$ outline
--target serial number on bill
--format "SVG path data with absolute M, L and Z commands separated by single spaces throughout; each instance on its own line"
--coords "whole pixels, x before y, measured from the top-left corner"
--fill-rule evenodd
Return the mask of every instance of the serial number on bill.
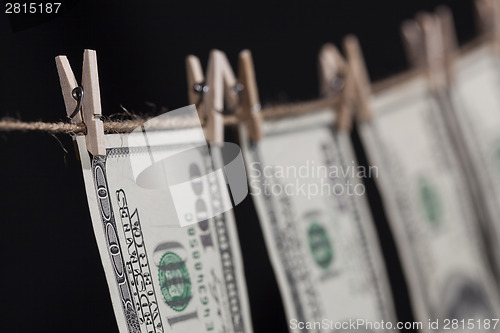
M 60 8 L 62 3 L 14 3 L 6 2 L 5 5 L 5 13 L 8 14 L 57 14 Z

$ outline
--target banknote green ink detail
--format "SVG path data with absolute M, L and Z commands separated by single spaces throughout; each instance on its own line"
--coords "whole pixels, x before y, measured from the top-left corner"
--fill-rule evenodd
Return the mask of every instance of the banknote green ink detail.
M 183 260 L 176 254 L 172 252 L 166 252 L 162 257 L 159 264 L 159 282 L 162 294 L 165 301 L 173 310 L 179 312 L 184 310 L 187 306 L 191 298 L 191 285 L 189 273 Z
M 439 222 L 442 213 L 442 209 L 440 199 L 437 191 L 433 185 L 427 180 L 422 177 L 419 181 L 420 200 L 424 210 L 425 215 L 428 221 L 437 226 Z
M 324 269 L 327 269 L 330 265 L 333 259 L 333 252 L 330 240 L 326 231 L 319 223 L 314 222 L 309 226 L 308 233 L 308 241 L 311 252 L 314 259 L 317 264 Z

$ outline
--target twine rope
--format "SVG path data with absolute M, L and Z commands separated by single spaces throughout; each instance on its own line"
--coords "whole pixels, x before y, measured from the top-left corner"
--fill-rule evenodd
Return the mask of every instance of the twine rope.
M 50 123 L 40 121 L 32 122 L 25 122 L 11 118 L 5 118 L 0 120 L 0 132 L 7 132 L 16 131 L 27 132 L 32 131 L 45 132 L 53 134 L 63 133 L 73 135 L 82 135 L 86 134 L 86 127 L 84 123 L 67 123 L 62 121 L 58 122 Z M 307 102 L 284 104 L 264 107 L 261 111 L 263 119 L 271 119 L 304 114 L 335 106 L 337 99 L 331 97 Z M 139 127 L 154 117 L 141 117 L 134 116 L 134 119 L 126 120 L 104 120 L 103 123 L 105 133 L 128 133 Z M 199 123 L 198 119 L 186 118 L 171 118 L 155 122 L 155 128 L 161 129 L 178 128 L 186 128 L 195 126 Z M 224 126 L 235 126 L 239 124 L 240 120 L 238 116 L 233 114 L 224 116 Z M 204 121 L 202 120 L 200 125 L 204 126 Z

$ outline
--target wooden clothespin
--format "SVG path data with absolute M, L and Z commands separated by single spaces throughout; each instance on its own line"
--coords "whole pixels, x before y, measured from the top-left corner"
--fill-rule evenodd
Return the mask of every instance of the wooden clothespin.
M 453 42 L 451 34 L 454 34 L 453 22 L 450 11 L 443 8 L 439 10 L 441 16 L 427 13 L 418 13 L 415 20 L 408 20 L 403 23 L 402 28 L 402 36 L 405 46 L 410 64 L 415 68 L 426 68 L 429 78 L 430 86 L 433 91 L 438 91 L 442 89 L 446 86 L 448 73 L 452 72 L 447 69 L 447 52 L 456 48 L 456 38 Z M 448 38 L 445 38 L 445 34 L 449 34 Z
M 239 55 L 238 74 L 240 83 L 243 85 L 240 103 L 240 107 L 238 111 L 239 119 L 247 123 L 249 135 L 253 142 L 258 142 L 263 137 L 262 128 L 262 121 L 261 106 L 256 81 L 252 55 L 249 50 L 242 50 Z
M 222 51 L 216 50 L 212 50 L 210 54 L 207 69 L 206 84 L 203 88 L 203 104 L 201 115 L 205 121 L 205 135 L 208 141 L 219 143 L 223 142 L 224 138 L 224 117 L 223 113 L 224 109 L 235 110 L 237 114 L 238 118 L 249 122 L 251 129 L 250 134 L 253 140 L 258 140 L 262 137 L 260 126 L 260 106 L 256 86 L 251 55 L 249 51 L 243 51 L 240 55 L 240 60 L 239 83 L 236 78 L 228 60 L 226 56 Z M 199 89 L 193 89 L 193 87 L 204 81 L 201 66 L 198 59 L 194 56 L 189 56 L 186 60 L 188 79 L 189 101 L 193 104 L 197 104 L 200 98 L 199 93 Z M 240 101 L 240 90 L 242 92 Z
M 437 15 L 426 13 L 419 13 L 416 17 L 417 22 L 419 23 L 423 32 L 422 37 L 424 42 L 425 56 L 425 62 L 427 66 L 431 89 L 435 91 L 440 91 L 446 87 L 447 81 L 446 51 L 445 39 L 443 32 L 442 22 Z
M 83 96 L 78 97 L 78 85 L 68 60 L 66 56 L 60 56 L 56 57 L 56 64 L 60 80 L 61 87 L 68 117 L 71 118 L 71 122 L 76 123 L 84 122 L 87 130 L 86 137 L 87 150 L 94 156 L 106 154 L 103 123 L 100 119 L 102 113 L 101 108 L 100 93 L 97 64 L 96 51 L 92 50 L 85 50 L 84 53 L 82 75 L 82 80 Z M 78 106 L 78 102 L 75 98 L 80 100 L 81 104 L 81 110 Z
M 344 51 L 346 55 L 349 71 L 349 76 L 352 77 L 356 100 L 358 104 L 358 109 L 357 116 L 360 121 L 369 121 L 372 117 L 373 114 L 371 106 L 371 88 L 370 81 L 358 39 L 353 35 L 348 35 L 344 40 Z
M 500 0 L 475 0 L 475 6 L 478 25 L 478 29 L 483 35 L 487 36 L 492 39 L 495 44 L 500 44 Z
M 196 104 L 199 108 L 201 105 L 201 112 L 198 110 L 200 116 L 205 122 L 205 137 L 210 142 L 222 143 L 224 139 L 224 101 L 228 109 L 233 109 L 238 103 L 238 99 L 237 82 L 228 60 L 224 53 L 218 50 L 212 50 L 210 54 L 207 69 L 207 78 L 205 82 L 198 57 L 191 55 L 186 58 L 186 62 L 188 81 L 188 96 L 190 104 Z
M 328 97 L 339 96 L 339 101 L 337 104 L 337 114 L 336 125 L 339 129 L 349 131 L 351 128 L 355 94 L 355 88 L 353 79 L 347 63 L 338 50 L 333 44 L 327 43 L 321 49 L 319 55 L 319 76 L 320 80 L 319 84 L 321 96 Z
M 454 23 L 453 16 L 449 8 L 445 6 L 440 6 L 436 8 L 435 15 L 424 13 L 418 13 L 415 20 L 407 20 L 402 24 L 401 33 L 409 61 L 412 67 L 416 68 L 428 66 L 429 57 L 439 58 L 447 62 L 452 61 L 458 51 L 458 43 Z

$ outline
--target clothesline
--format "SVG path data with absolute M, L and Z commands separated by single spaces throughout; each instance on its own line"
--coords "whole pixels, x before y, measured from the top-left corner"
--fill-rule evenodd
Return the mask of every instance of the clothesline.
M 64 122 L 63 121 L 51 123 L 41 121 L 31 122 L 25 122 L 11 118 L 5 118 L 0 121 L 0 131 L 4 132 L 15 131 L 23 131 L 21 132 L 35 131 L 46 132 L 55 134 L 60 133 L 75 135 L 82 135 L 86 133 L 86 129 L 85 124 L 81 123 L 77 124 Z M 270 119 L 296 115 L 317 111 L 322 109 L 334 107 L 338 99 L 333 97 L 304 102 L 267 106 L 261 110 L 264 119 Z M 134 119 L 124 120 L 103 120 L 105 133 L 126 133 L 132 131 L 153 117 L 136 117 Z M 154 123 L 159 128 L 176 128 L 191 127 L 198 124 L 198 120 L 169 118 L 162 122 Z M 235 114 L 224 116 L 224 126 L 234 126 L 239 123 L 239 119 Z M 205 124 L 202 119 L 201 124 Z

